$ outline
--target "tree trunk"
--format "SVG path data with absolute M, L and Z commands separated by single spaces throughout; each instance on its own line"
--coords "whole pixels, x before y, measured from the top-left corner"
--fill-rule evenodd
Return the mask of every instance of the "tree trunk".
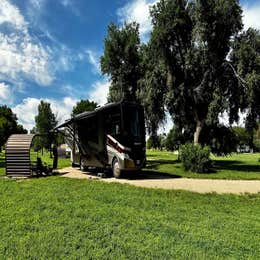
M 202 128 L 204 124 L 204 121 L 198 120 L 197 119 L 196 128 L 196 129 L 194 133 L 194 145 L 198 145 L 199 143 L 199 139 Z
M 171 89 L 173 87 L 173 83 L 174 79 L 171 71 L 169 67 L 168 68 L 167 72 L 166 87 L 167 85 L 168 89 Z

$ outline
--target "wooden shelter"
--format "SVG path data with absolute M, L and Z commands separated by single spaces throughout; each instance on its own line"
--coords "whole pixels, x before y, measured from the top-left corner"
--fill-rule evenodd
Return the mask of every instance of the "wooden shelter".
M 6 175 L 10 177 L 26 177 L 31 176 L 32 172 L 32 168 L 30 158 L 30 150 L 33 139 L 36 135 L 32 134 L 15 134 L 10 136 L 6 144 L 5 159 L 6 157 Z

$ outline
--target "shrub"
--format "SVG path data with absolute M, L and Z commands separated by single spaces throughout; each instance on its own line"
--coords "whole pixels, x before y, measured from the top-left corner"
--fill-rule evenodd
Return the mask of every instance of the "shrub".
M 191 143 L 189 143 L 182 146 L 181 145 L 180 154 L 180 158 L 184 168 L 187 172 L 189 170 L 193 172 L 204 173 L 209 171 L 211 167 L 210 152 L 210 148 L 207 146 L 202 147 L 199 145 L 195 145 Z

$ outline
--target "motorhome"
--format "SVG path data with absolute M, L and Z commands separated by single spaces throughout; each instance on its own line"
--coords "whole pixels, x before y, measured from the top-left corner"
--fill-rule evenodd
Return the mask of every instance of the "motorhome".
M 56 129 L 64 129 L 65 138 L 67 143 L 71 149 L 71 159 L 73 167 L 77 165 L 83 169 L 89 167 L 103 168 L 107 169 L 111 167 L 114 177 L 120 178 L 122 171 L 137 171 L 144 167 L 146 159 L 145 138 L 145 133 L 144 112 L 143 107 L 135 103 L 122 101 L 117 103 L 111 103 L 98 108 L 93 111 L 88 111 L 77 115 L 66 121 L 62 124 L 56 127 Z

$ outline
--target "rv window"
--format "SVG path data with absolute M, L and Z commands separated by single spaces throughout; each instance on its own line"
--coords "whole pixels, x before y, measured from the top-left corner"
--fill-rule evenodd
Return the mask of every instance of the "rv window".
M 123 119 L 124 117 L 124 130 L 126 134 L 135 137 L 141 137 L 143 133 L 143 129 L 142 128 L 143 122 L 142 111 L 138 109 L 135 107 L 125 107 L 124 110 Z
M 111 135 L 112 136 L 117 139 L 120 138 L 121 128 L 121 116 L 119 108 L 119 106 L 108 111 L 107 112 L 105 116 L 105 121 L 106 133 Z

